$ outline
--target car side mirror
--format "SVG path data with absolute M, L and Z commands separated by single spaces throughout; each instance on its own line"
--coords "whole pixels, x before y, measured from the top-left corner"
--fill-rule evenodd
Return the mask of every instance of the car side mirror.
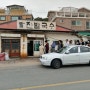
M 66 50 L 65 54 L 69 54 L 71 52 L 67 51 Z

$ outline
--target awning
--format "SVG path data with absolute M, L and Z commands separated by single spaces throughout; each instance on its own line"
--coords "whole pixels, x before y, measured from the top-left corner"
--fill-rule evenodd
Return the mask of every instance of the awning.
M 83 36 L 90 36 L 90 32 L 79 32 L 78 35 Z

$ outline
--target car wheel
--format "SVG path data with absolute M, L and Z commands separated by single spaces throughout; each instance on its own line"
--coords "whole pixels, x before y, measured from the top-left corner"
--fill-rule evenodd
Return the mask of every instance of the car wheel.
M 60 60 L 56 59 L 55 58 L 52 62 L 51 66 L 56 69 L 60 68 L 61 66 L 61 64 Z
M 90 65 L 90 60 L 89 62 L 89 67 Z

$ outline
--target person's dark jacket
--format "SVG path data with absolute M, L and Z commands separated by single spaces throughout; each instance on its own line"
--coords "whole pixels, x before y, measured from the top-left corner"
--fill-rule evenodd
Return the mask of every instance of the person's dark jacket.
M 46 53 L 48 53 L 49 49 L 49 45 L 50 44 L 46 43 L 45 48 Z

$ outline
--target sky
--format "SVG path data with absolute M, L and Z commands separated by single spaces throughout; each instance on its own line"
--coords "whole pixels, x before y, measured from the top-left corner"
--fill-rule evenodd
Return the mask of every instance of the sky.
M 72 7 L 79 8 L 84 7 L 88 9 L 90 9 L 90 0 L 0 0 L 0 8 L 6 8 L 6 6 L 15 4 L 24 6 L 29 12 L 30 13 L 32 13 L 34 17 L 34 18 L 39 17 L 46 18 L 48 13 L 48 11 L 56 10 L 57 11 L 61 9 L 63 7 Z

